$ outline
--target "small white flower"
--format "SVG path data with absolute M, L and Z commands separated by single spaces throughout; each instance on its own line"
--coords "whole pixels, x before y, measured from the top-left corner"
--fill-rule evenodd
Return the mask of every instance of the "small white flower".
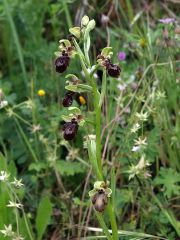
M 133 146 L 132 150 L 130 151 L 136 152 L 140 150 L 140 146 Z
M 24 107 L 28 109 L 32 109 L 34 104 L 32 100 L 30 99 L 28 99 L 25 103 L 24 101 L 25 105 Z
M 137 140 L 134 140 L 135 144 L 135 145 L 142 146 L 146 146 L 147 144 L 147 140 L 146 136 L 143 140 L 140 136 Z
M 135 76 L 133 73 L 132 75 L 130 75 L 129 81 L 132 82 L 134 81 L 136 77 Z
M 0 101 L 0 109 L 4 108 L 8 105 L 8 101 L 4 100 L 2 101 Z
M 139 170 L 143 169 L 147 166 L 150 166 L 149 162 L 146 160 L 145 159 L 145 155 L 143 154 L 140 159 L 137 165 L 136 166 Z
M 138 175 L 141 174 L 141 177 L 142 175 L 145 179 L 151 176 L 151 175 L 146 169 L 146 167 L 150 166 L 149 162 L 146 160 L 145 159 L 145 155 L 143 154 L 140 159 L 137 165 L 133 165 L 131 166 L 129 171 L 127 172 L 131 175 L 129 175 L 129 180 L 130 180 L 136 176 L 134 175 Z
M 163 92 L 159 91 L 157 91 L 156 95 L 156 99 L 159 100 L 166 98 L 166 95 L 164 91 Z
M 4 182 L 8 180 L 9 174 L 6 173 L 8 172 L 2 171 L 1 170 L 0 181 Z
M 32 128 L 31 133 L 36 133 L 36 132 L 41 130 L 41 128 L 40 124 L 36 125 L 33 125 Z
M 23 186 L 25 184 L 22 183 L 22 179 L 18 180 L 15 178 L 14 177 L 14 181 L 10 183 L 12 184 L 17 188 L 19 188 Z
M 72 160 L 76 159 L 79 155 L 79 149 L 75 148 L 71 148 L 69 151 L 67 157 L 66 155 L 66 160 Z
M 136 140 L 134 140 L 135 144 L 133 147 L 131 151 L 136 152 L 140 150 L 140 149 L 144 149 L 145 148 L 147 144 L 146 140 L 146 136 L 144 139 L 141 139 L 140 137 Z
M 130 131 L 132 132 L 130 133 L 134 133 L 137 132 L 140 128 L 140 124 L 139 123 L 135 123 L 137 124 L 134 124 Z
M 145 113 L 141 112 L 142 113 L 136 113 L 135 115 L 140 121 L 144 122 L 148 120 L 148 114 L 146 111 Z
M 128 84 L 123 83 L 125 84 L 121 83 L 123 84 L 118 84 L 117 87 L 120 91 L 124 91 L 126 89 L 127 85 Z
M 39 136 L 39 141 L 40 141 L 44 144 L 48 144 L 48 139 L 43 136 L 45 135 L 41 134 Z
M 11 237 L 15 234 L 14 233 L 12 230 L 12 225 L 11 224 L 7 226 L 5 224 L 4 226 L 4 230 L 0 230 L 1 233 L 6 237 Z
M 8 108 L 7 111 L 7 113 L 8 117 L 12 117 L 14 113 L 12 108 Z
M 18 208 L 20 209 L 24 206 L 22 204 L 10 201 L 9 200 L 9 205 L 8 203 L 7 207 Z

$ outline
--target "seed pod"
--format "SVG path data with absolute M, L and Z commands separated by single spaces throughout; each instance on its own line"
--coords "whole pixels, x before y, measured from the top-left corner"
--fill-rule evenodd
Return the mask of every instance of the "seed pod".
M 118 78 L 120 74 L 121 70 L 119 66 L 114 64 L 111 64 L 107 65 L 107 70 L 108 74 L 112 77 Z
M 70 141 L 68 140 L 73 140 L 75 137 L 77 133 L 78 129 L 78 127 L 79 127 L 77 122 L 76 119 L 72 119 L 71 122 L 69 122 L 65 123 L 63 127 L 64 135 L 63 135 L 65 140 Z
M 56 72 L 61 73 L 63 73 L 67 68 L 69 64 L 70 59 L 67 53 L 63 52 L 62 55 L 55 60 L 55 64 Z
M 73 101 L 73 97 L 74 93 L 72 92 L 67 92 L 65 95 L 63 100 L 62 103 L 64 107 L 70 107 L 72 105 Z
M 106 206 L 108 202 L 108 198 L 107 195 L 103 189 L 99 190 L 98 189 L 97 194 L 96 192 L 92 199 L 93 207 L 94 205 L 95 210 L 102 213 L 105 209 Z

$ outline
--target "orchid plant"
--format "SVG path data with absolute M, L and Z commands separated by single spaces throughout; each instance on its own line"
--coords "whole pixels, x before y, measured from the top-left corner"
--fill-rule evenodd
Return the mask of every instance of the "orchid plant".
M 91 44 L 90 33 L 95 27 L 95 20 L 90 20 L 88 16 L 84 16 L 81 21 L 81 27 L 74 27 L 69 29 L 71 36 L 67 39 L 63 39 L 59 41 L 59 51 L 55 52 L 56 57 L 55 64 L 56 73 L 57 72 L 61 74 L 66 71 L 70 63 L 76 55 L 78 56 L 82 69 L 84 75 L 86 80 L 82 82 L 77 75 L 71 74 L 65 75 L 68 80 L 65 88 L 67 91 L 62 102 L 63 106 L 68 108 L 68 114 L 61 117 L 65 122 L 63 129 L 63 136 L 66 141 L 70 141 L 74 140 L 78 131 L 79 127 L 82 127 L 86 124 L 93 124 L 93 127 L 86 137 L 85 145 L 87 148 L 90 164 L 91 164 L 96 181 L 94 184 L 94 189 L 89 192 L 90 197 L 98 220 L 108 240 L 109 239 L 118 240 L 118 233 L 115 214 L 114 211 L 114 206 L 115 176 L 112 170 L 111 184 L 111 188 L 108 187 L 109 183 L 104 175 L 101 154 L 102 147 L 101 138 L 101 120 L 102 116 L 101 111 L 106 91 L 107 79 L 107 75 L 114 78 L 118 78 L 120 74 L 121 70 L 119 66 L 111 62 L 111 57 L 113 53 L 111 47 L 105 47 L 97 57 L 97 64 L 93 67 L 90 60 L 89 52 Z M 76 93 L 86 93 L 88 97 L 87 99 L 93 99 L 93 107 L 94 117 L 93 121 L 88 121 L 88 106 L 87 111 L 82 113 L 81 109 L 72 106 L 73 98 Z M 98 69 L 102 69 L 102 87 L 98 86 L 94 75 Z M 112 236 L 108 229 L 107 224 L 104 219 L 104 211 L 107 211 L 110 220 L 112 231 Z M 85 98 L 80 101 L 86 102 Z

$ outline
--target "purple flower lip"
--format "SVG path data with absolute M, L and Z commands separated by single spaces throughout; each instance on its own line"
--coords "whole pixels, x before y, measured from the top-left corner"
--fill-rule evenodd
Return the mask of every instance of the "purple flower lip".
M 126 58 L 126 53 L 122 51 L 123 52 L 119 52 L 118 54 L 118 58 L 120 61 L 124 61 Z
M 176 21 L 175 20 L 174 18 L 162 18 L 164 19 L 159 19 L 159 22 L 164 24 L 168 24 Z

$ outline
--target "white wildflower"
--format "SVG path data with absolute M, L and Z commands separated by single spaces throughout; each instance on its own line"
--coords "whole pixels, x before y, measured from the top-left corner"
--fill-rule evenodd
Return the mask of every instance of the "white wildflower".
M 1 230 L 0 231 L 4 236 L 5 237 L 11 237 L 15 234 L 14 233 L 12 230 L 12 225 L 11 224 L 7 226 L 5 225 L 4 224 L 4 228 L 5 229 Z
M 0 173 L 1 173 L 0 177 L 0 181 L 4 182 L 8 180 L 9 174 L 6 173 L 8 172 L 2 171 Z
M 146 111 L 145 113 L 141 112 L 142 113 L 136 113 L 135 115 L 140 121 L 144 122 L 148 120 L 148 114 Z
M 135 124 L 134 124 L 130 131 L 132 132 L 130 133 L 135 133 L 140 129 L 140 125 L 141 124 L 137 123 Z
M 22 179 L 18 180 L 15 178 L 14 177 L 14 181 L 10 183 L 12 184 L 17 188 L 19 188 L 23 186 L 25 184 L 22 183 Z
M 7 111 L 7 113 L 8 117 L 12 117 L 14 113 L 12 108 L 8 108 Z
M 128 84 L 123 83 L 122 84 L 118 84 L 117 87 L 120 91 L 124 91 L 126 89 L 127 85 Z
M 2 101 L 0 101 L 0 109 L 4 108 L 8 105 L 8 101 L 4 100 Z
M 31 133 L 36 133 L 36 132 L 41 130 L 41 128 L 40 124 L 36 124 L 38 125 L 33 125 L 32 128 Z
M 137 168 L 141 170 L 142 168 L 143 170 L 146 166 L 150 166 L 150 163 L 146 160 L 145 159 L 145 155 L 143 154 L 140 159 L 137 165 L 136 166 Z
M 140 146 L 133 146 L 132 150 L 130 151 L 136 152 L 140 150 Z
M 30 99 L 29 99 L 23 103 L 26 105 L 24 107 L 28 109 L 32 109 L 34 104 L 32 100 Z
M 147 143 L 146 139 L 147 141 L 146 137 L 143 139 L 139 137 L 137 140 L 134 140 L 135 144 L 132 149 L 133 152 L 139 151 L 140 149 L 144 149 L 146 147 Z
M 137 140 L 134 140 L 135 144 L 135 145 L 142 146 L 146 146 L 147 144 L 147 140 L 146 136 L 143 140 L 140 136 Z
M 18 208 L 20 209 L 24 206 L 20 203 L 16 203 L 16 202 L 9 201 L 9 205 L 8 203 L 7 207 Z
M 134 74 L 132 74 L 131 76 L 130 74 L 129 81 L 129 82 L 133 82 L 135 79 L 136 78 Z
M 145 159 L 145 155 L 143 154 L 140 159 L 137 165 L 133 165 L 131 166 L 129 171 L 127 172 L 131 175 L 129 175 L 129 180 L 135 177 L 135 175 L 137 175 L 141 174 L 141 177 L 142 175 L 145 179 L 151 176 L 151 175 L 146 169 L 146 167 L 150 166 L 149 162 L 146 160 Z
M 39 136 L 39 141 L 40 141 L 44 144 L 48 144 L 48 139 L 43 136 L 45 135 L 41 134 Z
M 72 160 L 76 159 L 79 155 L 79 149 L 75 148 L 71 148 L 69 151 L 67 157 L 66 155 L 66 160 Z
M 156 95 L 156 99 L 159 100 L 166 98 L 166 95 L 164 91 L 163 92 L 159 91 L 157 91 Z

